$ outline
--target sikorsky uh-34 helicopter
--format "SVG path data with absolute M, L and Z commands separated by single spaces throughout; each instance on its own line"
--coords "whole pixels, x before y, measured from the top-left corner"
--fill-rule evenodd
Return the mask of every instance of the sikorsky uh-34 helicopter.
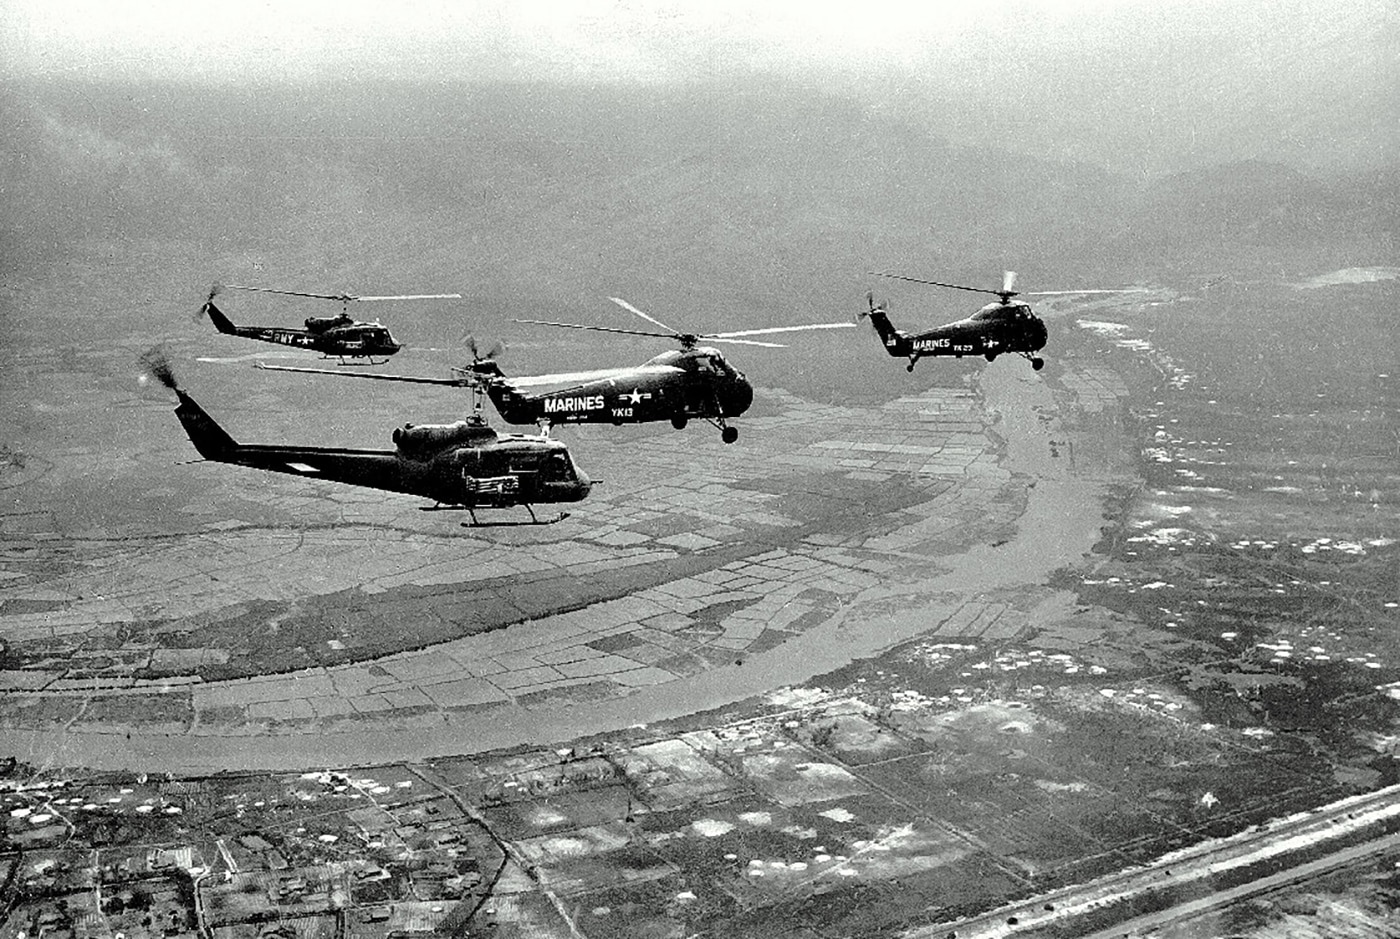
M 344 365 L 346 357 L 367 359 L 366 364 L 381 364 L 403 347 L 381 323 L 356 320 L 347 313 L 350 302 L 438 299 L 461 299 L 460 293 L 366 296 L 313 293 L 243 285 L 229 284 L 213 286 L 199 313 L 210 318 L 219 332 L 240 337 L 319 351 L 326 357 L 338 357 Z M 340 301 L 343 310 L 337 316 L 306 317 L 303 329 L 276 327 L 235 325 L 212 301 L 225 288 Z M 376 356 L 383 357 L 380 362 L 373 361 Z
M 1012 302 L 1016 296 L 1069 296 L 1139 292 L 1135 290 L 1099 289 L 1021 292 L 1014 289 L 1016 272 L 1005 271 L 1002 289 L 996 290 L 927 280 L 886 272 L 869 272 L 874 275 L 941 287 L 996 295 L 999 301 L 986 305 L 970 316 L 921 333 L 911 335 L 893 326 L 888 317 L 888 307 L 885 301 L 876 306 L 872 292 L 867 295 L 868 311 L 860 311 L 859 318 L 868 317 L 891 356 L 908 358 L 907 370 L 912 372 L 918 359 L 925 356 L 984 356 L 989 363 L 1004 353 L 1015 353 L 1029 360 L 1034 370 L 1042 369 L 1045 361 L 1036 354 L 1047 342 L 1047 331 L 1044 323 L 1025 302 Z
M 783 345 L 746 337 L 810 330 L 853 328 L 850 322 L 774 327 L 705 334 L 679 332 L 617 297 L 610 300 L 666 332 L 518 319 L 522 323 L 678 340 L 681 348 L 665 352 L 637 366 L 514 378 L 506 377 L 494 359 L 496 350 L 475 358 L 452 378 L 422 378 L 396 375 L 352 374 L 327 370 L 264 365 L 267 369 L 341 375 L 347 377 L 476 388 L 487 395 L 505 421 L 514 424 L 537 423 L 545 433 L 551 424 L 588 422 L 621 424 L 669 420 L 676 429 L 683 429 L 691 419 L 705 420 L 720 429 L 724 443 L 736 442 L 739 430 L 727 421 L 744 413 L 753 401 L 753 387 L 743 373 L 732 367 L 717 349 L 700 342 L 732 343 L 778 348 Z M 525 389 L 552 386 L 552 390 L 531 393 Z
M 562 520 L 568 513 L 541 520 L 535 515 L 533 504 L 579 502 L 588 496 L 594 483 L 576 466 L 564 442 L 537 435 L 499 434 L 476 413 L 468 420 L 436 425 L 407 424 L 393 431 L 394 450 L 379 450 L 237 443 L 188 393 L 178 387 L 167 359 L 157 348 L 141 358 L 144 369 L 176 393 L 179 402 L 175 412 L 195 448 L 205 460 L 419 496 L 434 500 L 435 505 L 424 510 L 464 509 L 471 515 L 472 525 L 477 525 L 476 509 L 525 506 L 534 524 L 548 524 Z
M 926 356 L 950 356 L 983 355 L 990 363 L 1003 353 L 1019 354 L 1029 360 L 1034 370 L 1042 369 L 1045 361 L 1036 354 L 1046 344 L 1047 328 L 1026 303 L 1011 301 L 1021 293 L 1014 289 L 1015 271 L 1005 271 L 1002 289 L 995 290 L 927 280 L 886 272 L 869 272 L 874 275 L 960 290 L 992 294 L 999 298 L 997 302 L 989 303 L 970 316 L 921 333 L 911 335 L 894 327 L 888 317 L 888 305 L 884 302 L 876 306 L 872 292 L 867 295 L 868 311 L 861 311 L 860 318 L 868 317 L 891 356 L 908 358 L 907 370 L 912 372 L 919 358 Z

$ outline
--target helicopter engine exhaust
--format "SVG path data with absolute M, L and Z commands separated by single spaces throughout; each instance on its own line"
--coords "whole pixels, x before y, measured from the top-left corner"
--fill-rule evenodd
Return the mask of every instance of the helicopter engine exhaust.
M 393 431 L 392 440 L 399 452 L 408 457 L 415 458 L 437 453 L 451 446 L 470 446 L 496 436 L 493 430 L 481 423 L 465 421 L 460 421 L 450 424 L 432 424 L 416 425 L 409 423 Z

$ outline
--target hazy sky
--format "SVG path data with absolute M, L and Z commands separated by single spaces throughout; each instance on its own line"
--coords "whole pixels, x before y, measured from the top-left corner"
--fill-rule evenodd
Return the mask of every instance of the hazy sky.
M 1254 54 L 1288 36 L 1294 46 L 1314 35 L 1324 40 L 1337 24 L 1363 31 L 1385 18 L 1385 0 L 1340 3 L 1311 0 L 982 0 L 978 2 L 733 2 L 729 0 L 596 0 L 568 3 L 535 0 L 426 0 L 410 3 L 315 0 L 197 3 L 178 0 L 0 0 L 0 68 L 10 75 L 117 77 L 153 76 L 232 80 L 354 76 L 656 80 L 758 69 L 799 73 L 822 71 L 835 74 L 934 73 L 951 63 L 970 69 L 997 69 L 990 57 L 1064 58 L 1111 49 L 1132 62 L 1155 61 L 1161 53 L 1191 57 L 1201 44 L 1237 50 L 1246 71 L 1261 67 Z
M 440 81 L 495 79 L 632 84 L 774 75 L 892 109 L 969 145 L 1011 146 L 1061 159 L 1095 161 L 1127 172 L 1154 173 L 1221 159 L 1274 158 L 1311 168 L 1385 164 L 1395 159 L 1400 5 L 1390 0 L 1041 0 L 798 2 L 586 0 L 569 4 L 539 0 L 423 0 L 411 3 L 305 0 L 195 4 L 184 0 L 0 0 L 0 77 L 103 80 L 156 78 L 247 85 L 386 78 Z

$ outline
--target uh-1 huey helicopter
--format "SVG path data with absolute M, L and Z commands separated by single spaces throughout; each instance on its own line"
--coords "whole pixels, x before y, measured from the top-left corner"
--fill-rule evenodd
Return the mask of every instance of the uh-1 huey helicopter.
M 567 511 L 541 521 L 532 505 L 579 502 L 588 496 L 594 482 L 575 464 L 564 442 L 542 436 L 496 433 L 476 411 L 470 419 L 450 424 L 407 424 L 393 431 L 394 450 L 380 450 L 238 443 L 186 392 L 178 386 L 164 352 L 155 348 L 140 359 L 146 371 L 176 393 L 179 403 L 174 411 L 196 449 L 205 460 L 233 464 L 268 471 L 420 496 L 435 501 L 426 511 L 459 509 L 467 511 L 477 526 L 476 509 L 525 506 L 533 524 L 551 524 L 568 517 Z
M 344 366 L 346 357 L 367 359 L 366 365 L 381 364 L 403 347 L 381 323 L 356 320 L 348 314 L 348 305 L 353 302 L 437 299 L 461 299 L 460 293 L 365 296 L 343 294 L 326 294 L 233 284 L 217 285 L 212 287 L 198 315 L 207 316 L 221 333 L 257 340 L 319 351 L 326 357 L 337 357 Z M 343 310 L 335 316 L 314 316 L 304 319 L 304 329 L 277 327 L 235 325 L 212 301 L 224 288 L 339 301 Z M 384 357 L 380 362 L 373 361 L 376 356 Z
M 512 424 L 537 423 L 545 434 L 552 423 L 636 423 L 669 420 L 676 429 L 683 429 L 691 419 L 703 419 L 720 429 L 723 442 L 734 443 L 739 430 L 726 421 L 744 413 L 753 401 L 753 387 L 743 373 L 732 367 L 718 350 L 702 341 L 784 348 L 779 344 L 746 337 L 800 331 L 854 327 L 850 322 L 762 328 L 706 334 L 680 332 L 615 296 L 612 302 L 661 328 L 664 332 L 520 319 L 519 323 L 674 339 L 682 348 L 665 352 L 637 366 L 513 378 L 507 377 L 494 360 L 499 348 L 479 357 L 475 352 L 470 366 L 454 369 L 455 377 L 444 379 L 372 374 L 348 374 L 329 370 L 262 365 L 266 369 L 340 375 L 346 377 L 476 388 L 490 398 L 503 419 Z M 531 393 L 525 389 L 553 385 L 553 390 Z

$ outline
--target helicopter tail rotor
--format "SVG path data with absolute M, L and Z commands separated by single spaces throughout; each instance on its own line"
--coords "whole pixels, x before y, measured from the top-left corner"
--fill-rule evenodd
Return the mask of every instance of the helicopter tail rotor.
M 873 318 L 876 314 L 888 314 L 888 301 L 882 300 L 877 304 L 874 300 L 873 291 L 867 291 L 867 310 L 862 311 L 858 311 L 856 319 L 857 323 L 861 320 L 869 318 Z
M 465 343 L 472 356 L 471 364 L 461 367 L 453 367 L 451 371 L 470 387 L 473 398 L 473 416 L 480 420 L 484 407 L 483 398 L 488 394 L 492 383 L 505 377 L 503 371 L 495 360 L 505 349 L 504 343 L 498 340 L 483 352 L 475 336 L 469 334 L 464 337 Z
M 504 378 L 504 373 L 495 360 L 505 349 L 504 343 L 498 340 L 484 351 L 473 335 L 464 335 L 463 340 L 472 357 L 470 364 L 452 368 L 453 373 L 460 376 L 472 378 L 478 386 L 494 378 Z
M 224 289 L 223 284 L 215 283 L 210 286 L 205 301 L 195 312 L 192 317 L 195 322 L 199 322 L 209 315 L 208 312 L 215 297 L 222 293 Z
M 148 376 L 153 377 L 166 387 L 178 393 L 179 389 L 170 360 L 168 349 L 163 345 L 156 345 L 142 353 L 138 358 L 138 363 L 141 369 L 142 384 Z
M 197 309 L 193 316 L 194 322 L 199 322 L 206 318 L 212 321 L 218 331 L 227 334 L 237 334 L 237 328 L 234 324 L 213 302 L 213 298 L 221 292 L 222 288 L 216 284 L 210 290 L 205 302 Z
M 175 392 L 179 401 L 175 413 L 190 439 L 201 456 L 210 460 L 223 460 L 239 448 L 237 442 L 201 408 L 199 404 L 180 388 L 176 379 L 168 350 L 165 345 L 159 344 L 150 348 L 138 356 L 138 364 L 142 370 L 139 380 L 144 386 L 149 377 L 153 377 L 167 388 Z
M 485 352 L 481 352 L 478 344 L 474 336 L 467 336 L 468 349 L 472 354 L 474 363 L 495 359 L 504 351 L 505 347 L 502 341 L 498 340 L 489 347 Z

